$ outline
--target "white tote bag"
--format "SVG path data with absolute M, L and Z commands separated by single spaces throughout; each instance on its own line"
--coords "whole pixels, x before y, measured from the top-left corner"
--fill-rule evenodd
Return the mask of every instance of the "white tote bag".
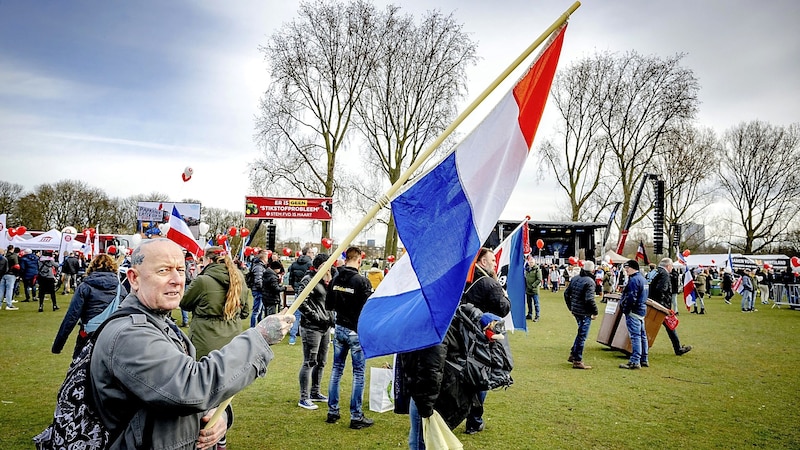
M 370 367 L 369 398 L 369 410 L 380 413 L 394 410 L 394 395 L 393 388 L 394 374 L 393 369 L 389 368 Z

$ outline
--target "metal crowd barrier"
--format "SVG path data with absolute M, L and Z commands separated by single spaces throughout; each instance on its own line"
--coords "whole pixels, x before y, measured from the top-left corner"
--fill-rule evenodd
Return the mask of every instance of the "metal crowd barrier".
M 800 309 L 800 284 L 791 284 L 773 283 L 772 286 L 771 296 L 773 301 L 772 307 L 779 307 L 783 305 L 788 306 L 793 309 Z

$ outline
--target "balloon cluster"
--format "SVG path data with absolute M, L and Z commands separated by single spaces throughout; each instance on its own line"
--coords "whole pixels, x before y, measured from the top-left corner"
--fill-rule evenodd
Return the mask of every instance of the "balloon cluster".
M 20 236 L 24 235 L 27 231 L 27 228 L 24 226 L 18 226 L 20 227 L 12 228 L 8 228 L 7 230 L 9 237 Z
M 577 265 L 579 261 L 577 257 L 571 256 L 568 260 L 570 265 Z

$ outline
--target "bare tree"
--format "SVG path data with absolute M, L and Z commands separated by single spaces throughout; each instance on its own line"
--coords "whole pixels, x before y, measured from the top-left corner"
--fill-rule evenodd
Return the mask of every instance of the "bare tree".
M 613 63 L 603 79 L 604 83 L 602 94 L 601 133 L 606 142 L 611 163 L 607 166 L 605 175 L 619 178 L 620 182 L 617 194 L 622 202 L 622 209 L 618 220 L 623 221 L 633 212 L 634 224 L 640 221 L 650 209 L 645 209 L 641 215 L 632 210 L 632 200 L 636 189 L 645 174 L 653 172 L 651 158 L 666 149 L 663 142 L 670 130 L 678 129 L 683 122 L 693 119 L 697 111 L 699 85 L 692 71 L 679 65 L 684 55 L 677 55 L 663 59 L 656 56 L 643 56 L 633 51 L 622 55 L 611 56 Z
M 380 34 L 384 37 L 382 46 L 375 49 L 379 56 L 374 69 L 367 78 L 367 89 L 356 104 L 359 115 L 357 124 L 367 144 L 366 160 L 375 170 L 370 172 L 381 176 L 385 185 L 393 185 L 409 166 L 415 162 L 423 151 L 447 128 L 457 114 L 456 102 L 466 95 L 466 67 L 475 63 L 476 46 L 453 16 L 430 10 L 417 24 L 411 15 L 400 16 L 397 12 L 398 8 L 390 6 L 387 14 L 392 19 L 386 20 Z M 392 217 L 388 216 L 385 255 L 397 253 L 397 236 Z M 373 203 L 378 197 L 372 197 Z
M 14 214 L 17 203 L 22 196 L 23 186 L 18 184 L 4 181 L 0 181 L 0 213 L 7 213 L 8 215 L 5 223 L 9 226 L 14 226 L 17 220 Z
M 664 219 L 667 226 L 667 235 L 671 237 L 674 224 L 697 222 L 706 215 L 708 207 L 715 201 L 715 195 L 718 191 L 716 181 L 718 173 L 718 143 L 714 131 L 709 128 L 702 129 L 691 125 L 681 125 L 679 129 L 670 130 L 663 141 L 664 151 L 658 152 L 651 160 L 652 170 L 665 181 L 665 206 Z
M 727 199 L 735 209 L 743 235 L 736 238 L 742 242 L 741 251 L 749 254 L 767 248 L 786 232 L 792 220 L 800 210 L 800 124 L 793 124 L 787 127 L 775 126 L 759 121 L 752 121 L 734 126 L 725 133 L 721 159 L 720 185 L 727 195 Z
M 355 105 L 365 89 L 367 76 L 374 68 L 381 39 L 377 32 L 380 22 L 388 18 L 378 13 L 372 4 L 361 0 L 354 0 L 347 3 L 337 1 L 301 2 L 298 18 L 284 25 L 261 49 L 270 65 L 272 82 L 261 102 L 261 112 L 257 120 L 257 139 L 263 150 L 263 155 L 251 165 L 251 183 L 258 192 L 282 192 L 293 191 L 300 195 L 333 197 L 338 187 L 335 176 L 339 152 L 343 149 L 352 125 Z M 322 236 L 329 236 L 329 222 L 323 222 Z
M 539 175 L 555 173 L 557 182 L 569 198 L 569 219 L 574 221 L 585 220 L 596 220 L 603 209 L 611 203 L 610 198 L 617 181 L 615 177 L 609 186 L 604 178 L 605 155 L 608 150 L 607 142 L 602 133 L 600 117 L 601 113 L 604 79 L 610 72 L 614 62 L 609 55 L 599 55 L 594 58 L 583 59 L 557 73 L 551 91 L 551 96 L 560 115 L 560 120 L 556 130 L 556 138 L 544 140 L 540 148 L 540 159 L 545 163 L 539 166 Z

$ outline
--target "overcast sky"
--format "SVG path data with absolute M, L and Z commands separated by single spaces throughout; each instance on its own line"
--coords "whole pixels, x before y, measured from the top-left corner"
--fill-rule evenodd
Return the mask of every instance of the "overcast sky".
M 155 191 L 168 193 L 174 202 L 186 197 L 199 199 L 206 206 L 240 210 L 249 191 L 245 165 L 258 155 L 253 138 L 258 99 L 268 85 L 268 68 L 258 49 L 281 24 L 295 17 L 298 1 L 141 1 L 133 2 L 0 0 L 0 180 L 22 184 L 28 192 L 39 184 L 77 178 L 120 198 Z M 646 2 L 630 0 L 588 0 L 573 14 L 565 40 L 560 67 L 599 51 L 623 52 L 630 50 L 664 57 L 685 52 L 684 65 L 694 71 L 701 85 L 699 123 L 722 133 L 736 123 L 758 119 L 780 126 L 800 121 L 800 1 L 694 1 Z M 467 104 L 572 3 L 551 1 L 408 0 L 392 2 L 418 16 L 430 7 L 453 13 L 478 44 L 479 64 L 469 69 L 470 89 Z M 536 167 L 531 159 L 502 219 L 517 220 L 528 214 L 535 220 L 550 220 L 566 198 L 550 181 L 535 182 Z M 334 237 L 347 235 L 353 222 L 334 216 Z M 278 237 L 304 234 L 308 223 L 292 225 Z M 538 137 L 551 134 L 550 105 Z M 194 168 L 194 178 L 185 184 L 180 176 L 186 166 Z M 375 1 L 381 7 L 391 2 Z

